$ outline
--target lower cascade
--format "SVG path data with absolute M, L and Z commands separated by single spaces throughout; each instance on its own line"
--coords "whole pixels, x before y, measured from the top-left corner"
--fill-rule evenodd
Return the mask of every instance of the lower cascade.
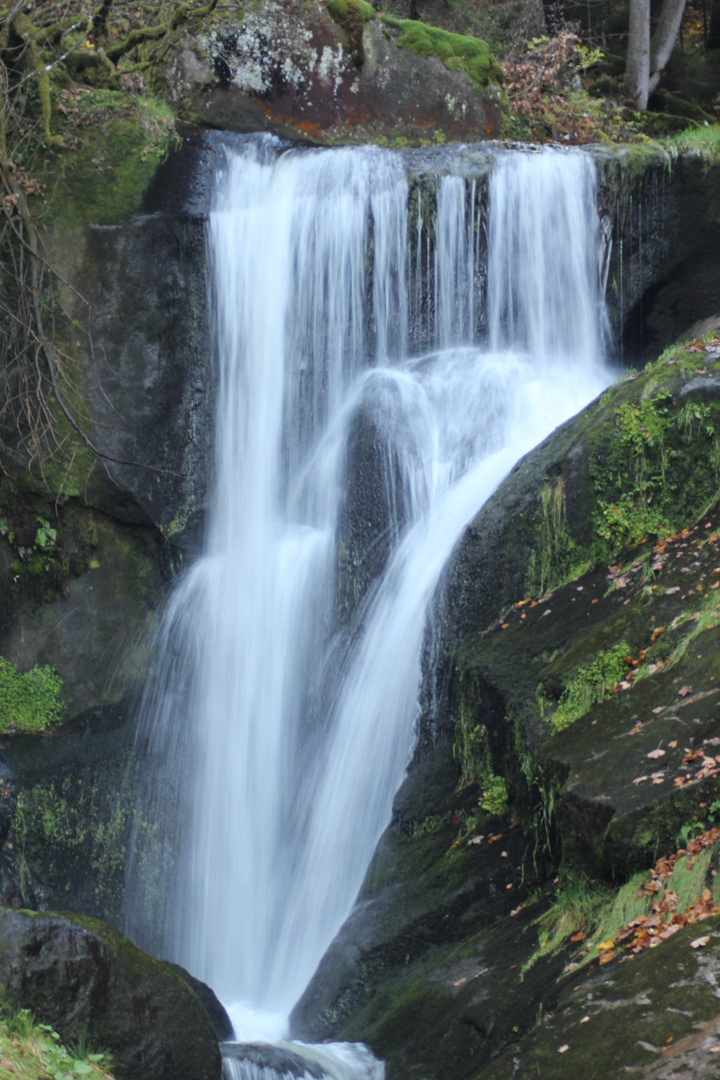
M 155 672 L 145 694 L 137 736 L 146 778 L 128 875 L 127 931 L 143 947 L 179 963 L 213 987 L 230 1012 L 238 1042 L 224 1048 L 227 1077 L 383 1077 L 385 1068 L 361 1045 L 287 1043 L 287 1017 L 353 905 L 412 752 L 423 639 L 431 597 L 457 538 L 518 459 L 608 385 L 594 164 L 581 150 L 495 151 L 484 210 L 474 185 L 452 174 L 438 178 L 432 244 L 427 221 L 412 223 L 406 158 L 382 149 L 292 150 L 261 136 L 227 152 L 207 230 L 218 377 L 216 481 L 204 555 L 182 576 L 157 631 Z M 488 334 L 476 340 L 483 304 Z

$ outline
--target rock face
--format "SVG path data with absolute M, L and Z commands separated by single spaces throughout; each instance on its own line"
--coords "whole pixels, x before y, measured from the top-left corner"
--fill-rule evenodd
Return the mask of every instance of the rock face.
M 220 1054 L 212 1023 L 199 1000 L 182 979 L 166 965 L 146 955 L 110 927 L 95 919 L 0 910 L 0 984 L 2 996 L 15 1008 L 28 1008 L 56 1030 L 63 1041 L 91 1043 L 113 1053 L 116 1075 L 123 1080 L 219 1080 L 221 1072 Z
M 452 558 L 437 605 L 439 676 L 422 719 L 418 750 L 352 915 L 329 949 L 291 1019 L 300 1037 L 364 1040 L 400 1079 L 421 1070 L 439 1078 L 567 1075 L 558 1046 L 578 1047 L 573 1076 L 621 1076 L 628 1061 L 654 1077 L 655 1047 L 683 1037 L 682 1062 L 701 1051 L 693 1023 L 715 1044 L 717 1008 L 713 987 L 715 958 L 695 961 L 689 930 L 623 969 L 623 927 L 652 913 L 660 926 L 705 896 L 704 918 L 717 912 L 720 844 L 714 831 L 701 858 L 674 855 L 718 808 L 720 723 L 717 656 L 720 633 L 717 593 L 720 532 L 716 503 L 720 469 L 716 431 L 720 429 L 720 352 L 714 345 L 678 347 L 642 375 L 624 379 L 522 461 L 472 523 Z M 590 1059 L 592 1041 L 577 1024 L 585 1013 L 603 1047 L 602 1017 L 627 1015 L 627 1049 Z M 659 1035 L 668 1014 L 654 991 L 684 979 L 697 990 L 677 1030 Z M 659 854 L 677 868 L 663 909 L 654 885 L 638 891 Z M 614 964 L 593 975 L 603 941 Z M 632 994 L 646 997 L 638 1019 L 647 1035 L 637 1034 Z M 538 1029 L 539 1016 L 561 1010 Z
M 599 172 L 599 198 L 611 246 L 607 296 L 612 321 L 631 361 L 653 359 L 665 346 L 676 339 L 693 321 L 705 318 L 716 309 L 720 277 L 720 201 L 717 165 L 711 164 L 700 154 L 689 150 L 674 160 L 664 150 L 626 147 L 592 148 Z
M 167 68 L 168 97 L 187 118 L 217 128 L 242 132 L 271 131 L 284 138 L 303 138 L 322 143 L 402 141 L 492 138 L 501 134 L 503 96 L 498 82 L 500 71 L 492 62 L 485 86 L 480 90 L 462 70 L 451 70 L 434 56 L 424 57 L 397 45 L 403 30 L 373 17 L 366 22 L 369 4 L 335 3 L 337 22 L 327 12 L 331 5 L 295 2 L 291 4 L 226 5 L 222 20 L 182 40 Z

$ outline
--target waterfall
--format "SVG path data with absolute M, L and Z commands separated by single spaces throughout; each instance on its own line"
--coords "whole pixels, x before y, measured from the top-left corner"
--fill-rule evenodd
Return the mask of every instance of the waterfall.
M 498 152 L 488 190 L 488 345 L 474 344 L 479 217 L 473 186 L 451 175 L 438 180 L 434 270 L 437 339 L 423 356 L 408 357 L 408 249 L 421 246 L 423 226 L 408 232 L 408 183 L 403 156 L 379 149 L 285 150 L 265 136 L 228 155 L 207 229 L 219 373 L 216 481 L 205 552 L 178 584 L 157 633 L 155 669 L 143 702 L 137 749 L 147 755 L 128 876 L 127 930 L 141 944 L 178 962 L 212 986 L 229 1008 L 240 1040 L 281 1038 L 287 1016 L 352 906 L 412 751 L 425 617 L 437 580 L 461 531 L 520 456 L 599 393 L 610 379 L 603 362 L 603 305 L 599 290 L 594 165 L 583 152 L 550 150 L 532 154 Z M 363 1048 L 315 1051 L 310 1075 L 382 1076 Z

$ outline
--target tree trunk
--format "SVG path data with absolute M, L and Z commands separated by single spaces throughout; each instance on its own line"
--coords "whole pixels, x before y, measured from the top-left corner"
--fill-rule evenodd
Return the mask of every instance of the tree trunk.
M 625 80 L 628 91 L 633 97 L 639 109 L 646 109 L 649 97 L 657 85 L 670 57 L 680 28 L 686 0 L 663 0 L 656 32 L 650 40 L 650 0 L 630 0 L 630 15 Z
M 707 44 L 707 49 L 716 49 L 720 48 L 720 0 L 713 0 L 711 8 L 710 23 Z
M 650 0 L 630 0 L 630 13 L 625 78 L 626 87 L 640 109 L 646 109 L 649 95 L 650 63 Z
M 655 33 L 652 38 L 650 52 L 650 68 L 649 93 L 652 94 L 670 58 L 681 24 L 685 8 L 686 0 L 664 0 Z

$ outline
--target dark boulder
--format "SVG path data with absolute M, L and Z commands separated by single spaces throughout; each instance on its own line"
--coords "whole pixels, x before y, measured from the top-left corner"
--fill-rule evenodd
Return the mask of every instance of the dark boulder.
M 2 910 L 0 914 L 0 995 L 15 1008 L 29 1008 L 38 1019 L 53 1026 L 63 1041 L 97 1046 L 113 1054 L 115 1075 L 121 1080 L 219 1080 L 221 1073 L 220 1053 L 212 1022 L 197 996 L 170 967 L 142 952 L 121 934 L 99 920 L 77 916 Z
M 235 1039 L 235 1033 L 229 1016 L 225 1008 L 211 987 L 193 976 L 179 964 L 167 962 L 169 966 L 188 984 L 201 1001 L 211 1019 L 218 1039 L 223 1042 Z

